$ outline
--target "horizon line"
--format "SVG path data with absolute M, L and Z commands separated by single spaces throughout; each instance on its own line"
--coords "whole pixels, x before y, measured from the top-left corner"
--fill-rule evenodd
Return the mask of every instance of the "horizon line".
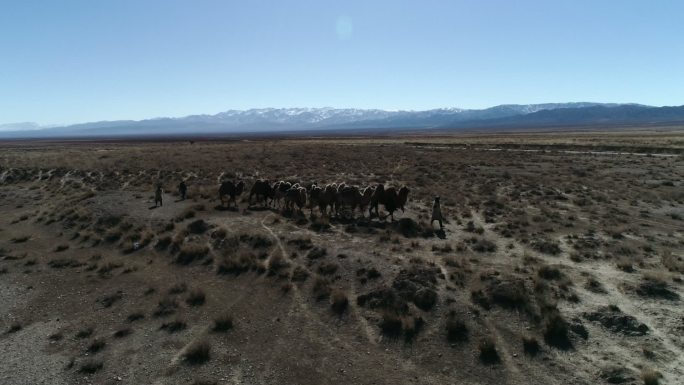
M 243 112 L 257 110 L 309 109 L 314 110 L 330 109 L 335 110 L 343 110 L 348 109 L 368 111 L 401 112 L 423 112 L 439 110 L 453 110 L 472 111 L 485 110 L 497 107 L 508 106 L 529 106 L 555 104 L 583 104 L 616 105 L 635 105 L 649 107 L 676 107 L 676 104 L 668 105 L 655 105 L 632 102 L 603 102 L 581 101 L 572 101 L 570 102 L 554 102 L 532 103 L 507 103 L 492 105 L 488 107 L 480 108 L 467 108 L 451 106 L 446 106 L 423 109 L 395 109 L 373 108 L 343 107 L 322 106 L 320 107 L 303 107 L 299 106 L 295 107 L 253 107 L 244 109 L 232 108 L 225 109 L 215 113 L 197 113 L 173 116 L 160 116 L 137 119 L 109 119 L 82 121 L 70 123 L 52 123 L 42 124 L 35 121 L 27 121 L 0 123 L 0 128 L 7 126 L 18 125 L 34 125 L 37 127 L 30 129 L 18 129 L 15 131 L 27 131 L 74 126 L 74 125 L 99 123 L 118 122 L 126 121 L 137 122 L 160 119 L 180 119 L 195 116 L 213 116 L 222 113 L 232 111 Z M 4 130 L 0 129 L 0 131 L 14 131 L 12 130 Z

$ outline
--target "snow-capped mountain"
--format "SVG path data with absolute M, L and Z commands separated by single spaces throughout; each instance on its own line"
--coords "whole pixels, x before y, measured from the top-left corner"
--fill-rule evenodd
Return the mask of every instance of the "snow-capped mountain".
M 296 131 L 310 132 L 319 131 L 333 132 L 338 130 L 375 131 L 388 131 L 397 130 L 490 128 L 511 129 L 530 127 L 572 126 L 598 124 L 655 124 L 671 122 L 684 122 L 684 107 L 654 107 L 635 104 L 612 104 L 579 102 L 518 105 L 501 105 L 481 110 L 453 108 L 444 108 L 420 111 L 338 108 L 266 108 L 243 110 L 229 110 L 212 115 L 194 115 L 177 118 L 159 118 L 137 121 L 107 121 L 36 130 L 29 130 L 27 125 L 21 125 L 17 130 L 0 132 L 0 137 L 112 136 L 145 135 L 227 134 Z

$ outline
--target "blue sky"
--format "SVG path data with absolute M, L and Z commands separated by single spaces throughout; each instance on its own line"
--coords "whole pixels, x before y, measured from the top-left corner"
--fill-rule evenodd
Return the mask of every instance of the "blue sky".
M 616 0 L 364 1 L 90 0 L 0 0 L 0 123 L 32 121 L 42 124 L 63 124 L 90 121 L 174 116 L 258 107 L 345 107 L 419 110 L 442 107 L 482 108 L 500 104 L 578 101 L 633 102 L 656 105 L 684 105 L 684 1 L 642 1 Z

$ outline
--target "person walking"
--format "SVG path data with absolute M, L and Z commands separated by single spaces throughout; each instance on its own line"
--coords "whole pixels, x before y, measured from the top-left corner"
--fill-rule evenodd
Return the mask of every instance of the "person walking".
M 181 201 L 186 199 L 187 187 L 185 181 L 181 181 L 178 188 Z
M 435 197 L 432 209 L 431 224 L 431 226 L 436 219 L 438 221 L 440 226 L 440 230 L 443 230 L 443 218 L 441 210 L 440 199 L 439 195 L 438 197 Z
M 155 192 L 155 207 L 159 206 L 163 206 L 163 190 L 161 184 L 159 184 Z

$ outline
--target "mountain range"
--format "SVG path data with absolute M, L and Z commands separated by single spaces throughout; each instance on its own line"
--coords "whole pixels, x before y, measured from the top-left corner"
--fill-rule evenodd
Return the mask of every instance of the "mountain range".
M 635 104 L 595 103 L 576 102 L 520 105 L 501 105 L 485 109 L 468 109 L 448 108 L 419 111 L 390 111 L 375 109 L 302 108 L 274 108 L 239 110 L 230 110 L 213 115 L 194 115 L 177 118 L 157 118 L 137 121 L 131 120 L 105 121 L 57 127 L 41 128 L 34 123 L 18 123 L 0 126 L 0 138 L 108 137 L 135 136 L 224 135 L 286 133 L 384 132 L 418 130 L 493 130 L 502 131 L 528 129 L 594 126 L 615 127 L 630 125 L 684 125 L 684 106 L 668 107 L 657 107 Z

